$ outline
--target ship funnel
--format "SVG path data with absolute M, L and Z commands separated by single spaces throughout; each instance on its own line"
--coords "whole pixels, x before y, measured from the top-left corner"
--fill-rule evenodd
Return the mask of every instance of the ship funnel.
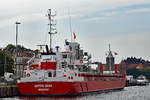
M 49 53 L 49 49 L 47 44 L 46 47 L 46 52 Z

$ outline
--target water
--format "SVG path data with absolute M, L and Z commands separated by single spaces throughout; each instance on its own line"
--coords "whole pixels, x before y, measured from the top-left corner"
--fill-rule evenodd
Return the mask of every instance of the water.
M 61 98 L 60 97 L 58 98 L 54 97 L 56 98 L 52 97 L 21 97 L 7 98 L 1 99 L 4 100 L 150 100 L 150 85 L 148 86 L 137 86 L 129 87 L 125 87 L 124 90 L 112 92 L 105 93 L 93 94 L 86 96 L 81 96 L 72 98 L 68 97 L 67 99 L 67 97 Z

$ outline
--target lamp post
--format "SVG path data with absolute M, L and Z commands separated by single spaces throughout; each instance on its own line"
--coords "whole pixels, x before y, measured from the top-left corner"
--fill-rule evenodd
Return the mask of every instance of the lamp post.
M 18 73 L 19 75 L 18 70 L 17 61 L 18 51 L 18 47 L 17 49 L 18 43 L 18 25 L 22 23 L 16 21 L 15 25 L 16 23 L 16 60 L 15 58 L 16 62 L 16 74 L 18 78 Z

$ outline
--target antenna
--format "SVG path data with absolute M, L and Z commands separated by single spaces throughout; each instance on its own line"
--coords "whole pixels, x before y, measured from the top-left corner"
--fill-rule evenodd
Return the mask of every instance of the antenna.
M 72 28 L 71 19 L 70 10 L 68 10 L 69 18 L 70 31 L 71 34 L 71 43 L 73 39 L 72 38 L 73 37 L 72 34 Z
M 52 52 L 52 34 L 56 34 L 57 32 L 55 27 L 56 23 L 55 25 L 53 17 L 56 16 L 56 11 L 55 14 L 52 14 L 52 10 L 50 9 L 48 9 L 48 16 L 49 22 L 48 26 L 49 24 L 49 29 L 50 29 L 48 33 L 50 36 L 50 52 Z
M 40 47 L 40 51 L 41 51 L 43 46 L 47 46 L 45 45 L 36 45 Z
M 109 46 L 109 53 L 111 51 L 110 47 L 110 43 Z

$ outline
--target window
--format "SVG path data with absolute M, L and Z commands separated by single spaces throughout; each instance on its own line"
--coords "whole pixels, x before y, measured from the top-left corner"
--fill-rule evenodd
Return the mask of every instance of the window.
M 63 54 L 63 58 L 67 58 L 67 57 L 66 53 L 64 56 Z
M 52 77 L 52 73 L 50 71 L 48 74 L 48 77 Z

